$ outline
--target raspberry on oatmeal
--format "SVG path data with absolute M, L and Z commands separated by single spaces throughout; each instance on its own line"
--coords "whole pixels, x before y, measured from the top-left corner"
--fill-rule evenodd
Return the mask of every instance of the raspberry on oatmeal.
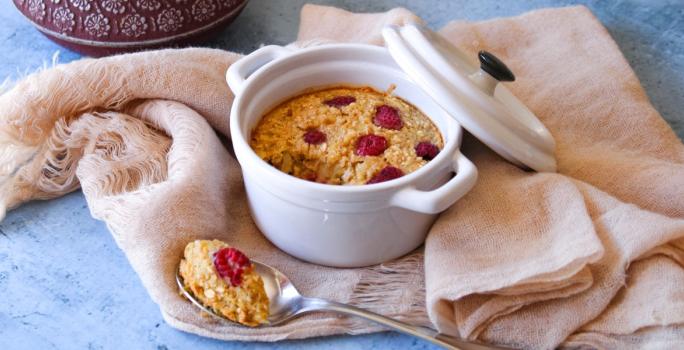
M 403 122 L 401 118 L 397 109 L 386 105 L 381 105 L 376 110 L 376 114 L 373 120 L 374 124 L 381 127 L 388 129 L 400 130 L 403 126 Z
M 356 143 L 355 154 L 362 156 L 378 156 L 382 154 L 388 146 L 387 141 L 385 137 L 372 134 L 364 135 L 358 138 Z
M 390 166 L 386 166 L 388 167 L 383 168 L 380 172 L 371 178 L 366 184 L 371 184 L 383 182 L 398 178 L 404 175 L 400 169 Z
M 337 96 L 333 98 L 325 101 L 324 100 L 324 104 L 325 104 L 332 107 L 341 107 L 346 106 L 356 101 L 356 98 L 352 96 Z
M 281 171 L 305 180 L 337 185 L 359 185 L 392 180 L 399 174 L 408 174 L 428 163 L 437 152 L 443 147 L 443 139 L 437 128 L 427 116 L 414 106 L 390 93 L 379 92 L 369 87 L 338 87 L 305 93 L 279 104 L 264 116 L 252 131 L 250 145 L 257 155 Z M 400 171 L 390 170 L 379 176 L 385 168 L 393 168 Z M 425 142 L 430 143 L 431 147 L 417 146 Z
M 417 144 L 415 148 L 416 155 L 426 160 L 431 160 L 435 158 L 438 154 L 440 150 L 437 146 L 428 141 L 424 141 Z
M 322 132 L 318 130 L 313 129 L 308 131 L 304 134 L 304 141 L 309 144 L 313 144 L 315 145 L 320 144 L 326 141 L 326 135 Z

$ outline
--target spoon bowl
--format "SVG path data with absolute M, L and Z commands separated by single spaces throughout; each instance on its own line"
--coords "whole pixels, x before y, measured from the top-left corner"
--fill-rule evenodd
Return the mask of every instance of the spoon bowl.
M 275 326 L 286 322 L 300 315 L 304 312 L 299 303 L 304 299 L 296 288 L 286 276 L 276 269 L 268 265 L 252 261 L 255 266 L 255 270 L 262 278 L 265 290 L 270 302 L 269 310 L 268 325 Z

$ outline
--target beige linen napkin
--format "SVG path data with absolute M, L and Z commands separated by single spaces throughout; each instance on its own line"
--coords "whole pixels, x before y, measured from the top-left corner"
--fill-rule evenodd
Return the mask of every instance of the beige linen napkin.
M 327 314 L 307 316 L 282 327 L 255 329 L 229 326 L 199 315 L 192 306 L 177 295 L 173 275 L 184 245 L 195 238 L 219 238 L 238 246 L 254 258 L 275 265 L 289 275 L 304 294 L 353 303 L 412 323 L 435 326 L 452 335 L 529 348 L 551 348 L 559 345 L 607 348 L 651 346 L 671 347 L 684 341 L 684 269 L 684 147 L 650 104 L 637 79 L 602 25 L 583 7 L 537 11 L 520 17 L 475 23 L 453 22 L 441 31 L 448 39 L 473 54 L 484 47 L 505 59 L 520 79 L 508 86 L 543 120 L 558 142 L 559 174 L 540 174 L 523 171 L 507 163 L 473 139 L 465 139 L 464 151 L 480 169 L 480 180 L 473 191 L 442 215 L 430 232 L 425 248 L 425 282 L 422 251 L 391 262 L 364 269 L 334 269 L 307 264 L 283 254 L 262 237 L 249 217 L 238 166 L 211 129 L 228 136 L 228 115 L 232 96 L 223 79 L 226 68 L 240 56 L 212 49 L 165 50 L 69 63 L 28 76 L 0 97 L 0 209 L 11 208 L 30 199 L 55 197 L 81 186 L 94 217 L 104 220 L 167 321 L 179 329 L 220 339 L 268 340 L 375 331 L 379 328 L 358 320 Z M 302 12 L 299 46 L 329 40 L 381 44 L 380 27 L 419 19 L 401 8 L 382 14 L 355 14 L 332 8 L 306 5 Z

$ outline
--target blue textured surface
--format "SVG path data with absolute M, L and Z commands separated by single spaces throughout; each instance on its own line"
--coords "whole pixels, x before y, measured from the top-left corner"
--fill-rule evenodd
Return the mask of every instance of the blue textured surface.
M 76 192 L 56 200 L 30 203 L 10 212 L 0 227 L 0 349 L 314 349 L 435 349 L 427 343 L 392 332 L 361 336 L 340 336 L 269 344 L 216 341 L 176 331 L 163 323 L 157 307 L 148 297 L 140 282 L 102 223 L 91 218 L 81 192 Z M 680 137 L 684 137 L 684 41 L 684 2 L 680 0 L 662 1 L 597 1 L 584 1 L 607 27 L 641 80 L 654 105 L 675 129 Z M 252 0 L 238 20 L 210 45 L 240 52 L 249 52 L 263 43 L 285 44 L 295 39 L 299 11 L 304 0 Z M 564 6 L 578 2 L 545 0 L 510 3 L 494 0 L 472 1 L 392 1 L 331 0 L 315 1 L 361 12 L 386 10 L 395 6 L 405 6 L 422 17 L 435 29 L 452 19 L 463 18 L 475 20 L 514 15 L 536 8 Z M 59 50 L 61 63 L 77 59 L 79 55 L 61 48 L 44 38 L 13 9 L 10 1 L 0 1 L 0 80 L 5 77 L 16 78 L 51 61 L 53 53 Z

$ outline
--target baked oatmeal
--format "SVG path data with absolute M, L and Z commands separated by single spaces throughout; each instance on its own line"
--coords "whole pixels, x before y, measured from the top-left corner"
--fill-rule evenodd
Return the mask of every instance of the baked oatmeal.
M 184 286 L 204 305 L 231 320 L 245 325 L 254 327 L 267 322 L 269 311 L 269 301 L 265 291 L 262 279 L 254 270 L 254 266 L 248 258 L 240 251 L 219 240 L 196 240 L 188 244 L 184 251 L 184 258 L 180 264 L 180 274 L 183 278 Z
M 281 171 L 306 180 L 338 185 L 357 184 L 371 184 L 395 179 L 418 169 L 435 157 L 443 147 L 442 136 L 430 119 L 414 106 L 388 92 L 380 92 L 368 87 L 357 88 L 341 87 L 305 93 L 282 103 L 266 114 L 252 132 L 250 144 L 257 155 Z

